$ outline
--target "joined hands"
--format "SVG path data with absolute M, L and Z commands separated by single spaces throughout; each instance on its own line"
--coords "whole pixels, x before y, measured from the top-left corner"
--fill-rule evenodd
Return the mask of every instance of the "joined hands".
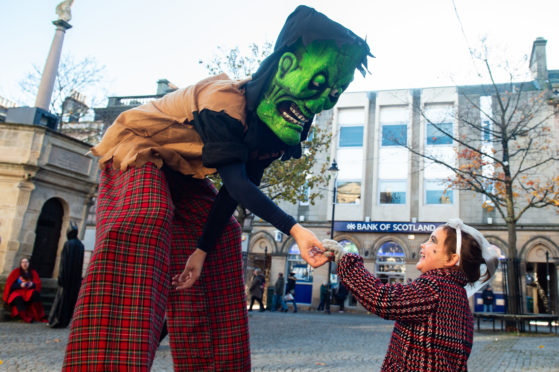
M 300 250 L 301 257 L 310 265 L 314 268 L 317 268 L 332 260 L 338 261 L 343 254 L 343 250 L 336 241 L 330 240 L 319 241 L 313 232 L 305 228 L 299 224 L 295 224 L 290 231 L 290 235 L 293 236 Z M 177 290 L 182 290 L 191 288 L 200 277 L 207 253 L 197 248 L 189 257 L 182 273 L 173 276 L 172 281 L 172 286 Z

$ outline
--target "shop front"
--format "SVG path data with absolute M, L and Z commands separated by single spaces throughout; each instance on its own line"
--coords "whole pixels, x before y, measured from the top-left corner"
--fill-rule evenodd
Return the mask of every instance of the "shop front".
M 312 303 L 313 285 L 313 273 L 314 269 L 302 259 L 298 245 L 294 243 L 290 246 L 287 258 L 285 272 L 296 277 L 295 296 L 295 300 L 298 304 L 309 305 Z

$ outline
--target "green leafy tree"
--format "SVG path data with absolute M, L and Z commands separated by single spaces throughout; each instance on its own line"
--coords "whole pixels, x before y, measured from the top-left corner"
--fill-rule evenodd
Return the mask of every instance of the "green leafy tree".
M 275 161 L 265 171 L 260 188 L 268 197 L 276 202 L 284 201 L 291 203 L 306 201 L 314 205 L 315 201 L 322 196 L 319 188 L 328 184 L 329 176 L 326 171 L 329 159 L 319 162 L 320 154 L 327 151 L 330 143 L 331 136 L 328 129 L 314 126 L 308 140 L 303 143 L 303 156 L 299 159 L 291 159 L 285 162 L 281 161 Z M 228 49 L 219 47 L 216 55 L 206 63 L 200 59 L 199 63 L 204 65 L 208 72 L 213 75 L 225 72 L 233 79 L 245 79 L 255 72 L 260 64 L 272 51 L 272 44 L 267 42 L 262 45 L 251 44 L 248 49 L 248 53 L 243 53 L 239 47 Z M 245 219 L 250 212 L 242 206 L 238 206 L 236 217 L 243 227 Z M 218 177 L 213 177 L 214 182 L 219 186 L 221 182 Z

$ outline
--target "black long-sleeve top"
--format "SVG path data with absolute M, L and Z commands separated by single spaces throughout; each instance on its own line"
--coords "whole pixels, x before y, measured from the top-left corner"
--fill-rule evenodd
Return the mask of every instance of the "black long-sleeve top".
M 274 135 L 268 127 L 254 116 L 249 123 L 248 131 L 243 133 L 239 122 L 222 112 L 217 113 L 209 110 L 202 110 L 195 118 L 194 125 L 204 143 L 202 158 L 204 166 L 216 168 L 223 182 L 222 186 L 211 209 L 202 235 L 198 242 L 198 247 L 206 252 L 210 252 L 239 203 L 273 225 L 287 235 L 296 223 L 295 219 L 281 209 L 258 188 L 265 170 L 273 161 L 284 155 L 284 159 L 290 157 L 289 148 Z

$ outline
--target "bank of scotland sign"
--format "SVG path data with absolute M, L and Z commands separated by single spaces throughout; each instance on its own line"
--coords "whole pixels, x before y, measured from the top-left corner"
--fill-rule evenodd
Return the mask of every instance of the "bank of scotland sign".
M 443 223 L 437 222 L 422 222 L 418 223 L 406 222 L 392 222 L 388 221 L 368 222 L 344 221 L 335 221 L 334 226 L 334 230 L 340 232 L 371 232 L 394 233 L 418 234 L 422 233 L 429 234 L 437 228 L 437 227 Z

